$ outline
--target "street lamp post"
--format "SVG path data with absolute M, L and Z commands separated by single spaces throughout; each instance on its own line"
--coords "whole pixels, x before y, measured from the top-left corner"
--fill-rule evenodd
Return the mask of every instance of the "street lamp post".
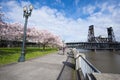
M 33 6 L 31 4 L 29 7 L 29 11 L 27 7 L 28 6 L 23 7 L 23 13 L 24 11 L 23 17 L 25 17 L 24 31 L 23 39 L 22 50 L 21 55 L 18 60 L 18 62 L 24 62 L 25 60 L 25 49 L 26 37 L 26 33 L 27 27 L 28 17 L 31 16 L 32 10 L 33 10 Z

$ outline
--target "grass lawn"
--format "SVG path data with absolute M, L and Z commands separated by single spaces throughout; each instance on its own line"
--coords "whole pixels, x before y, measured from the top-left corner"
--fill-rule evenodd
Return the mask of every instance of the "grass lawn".
M 6 64 L 17 62 L 19 57 L 20 57 L 21 52 L 21 48 L 0 48 L 0 66 Z M 45 55 L 51 53 L 58 51 L 56 50 L 58 49 L 53 48 L 55 49 L 47 48 L 43 51 L 43 50 L 37 47 L 28 47 L 26 50 L 26 60 L 33 58 L 34 58 Z

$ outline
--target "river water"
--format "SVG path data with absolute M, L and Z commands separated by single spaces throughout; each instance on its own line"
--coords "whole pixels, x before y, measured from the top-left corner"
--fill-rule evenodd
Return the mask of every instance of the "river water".
M 79 48 L 80 53 L 84 53 L 86 56 L 87 60 L 91 62 L 95 67 L 103 73 L 115 73 L 120 74 L 120 51 L 114 51 L 100 50 L 95 51 L 85 50 L 80 50 Z

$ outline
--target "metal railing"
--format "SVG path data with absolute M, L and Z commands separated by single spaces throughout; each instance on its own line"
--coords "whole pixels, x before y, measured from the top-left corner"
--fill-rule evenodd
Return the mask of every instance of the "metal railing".
M 85 79 L 89 76 L 86 74 L 97 73 L 101 73 L 98 69 L 93 66 L 88 60 L 84 58 L 80 55 L 76 58 L 76 70 L 78 70 L 82 71 L 83 76 Z M 80 76 L 81 76 L 81 75 L 80 74 Z
M 70 52 L 74 54 L 75 61 L 76 65 L 77 76 L 77 80 L 84 80 L 89 79 L 87 80 L 92 80 L 91 72 L 92 73 L 101 73 L 98 69 L 91 64 L 85 57 L 85 54 L 81 53 L 79 53 L 79 51 L 75 48 L 70 48 Z

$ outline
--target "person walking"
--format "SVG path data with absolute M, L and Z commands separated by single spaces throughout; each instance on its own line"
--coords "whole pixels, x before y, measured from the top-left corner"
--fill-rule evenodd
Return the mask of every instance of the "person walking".
M 63 56 L 65 53 L 65 47 L 63 47 Z

